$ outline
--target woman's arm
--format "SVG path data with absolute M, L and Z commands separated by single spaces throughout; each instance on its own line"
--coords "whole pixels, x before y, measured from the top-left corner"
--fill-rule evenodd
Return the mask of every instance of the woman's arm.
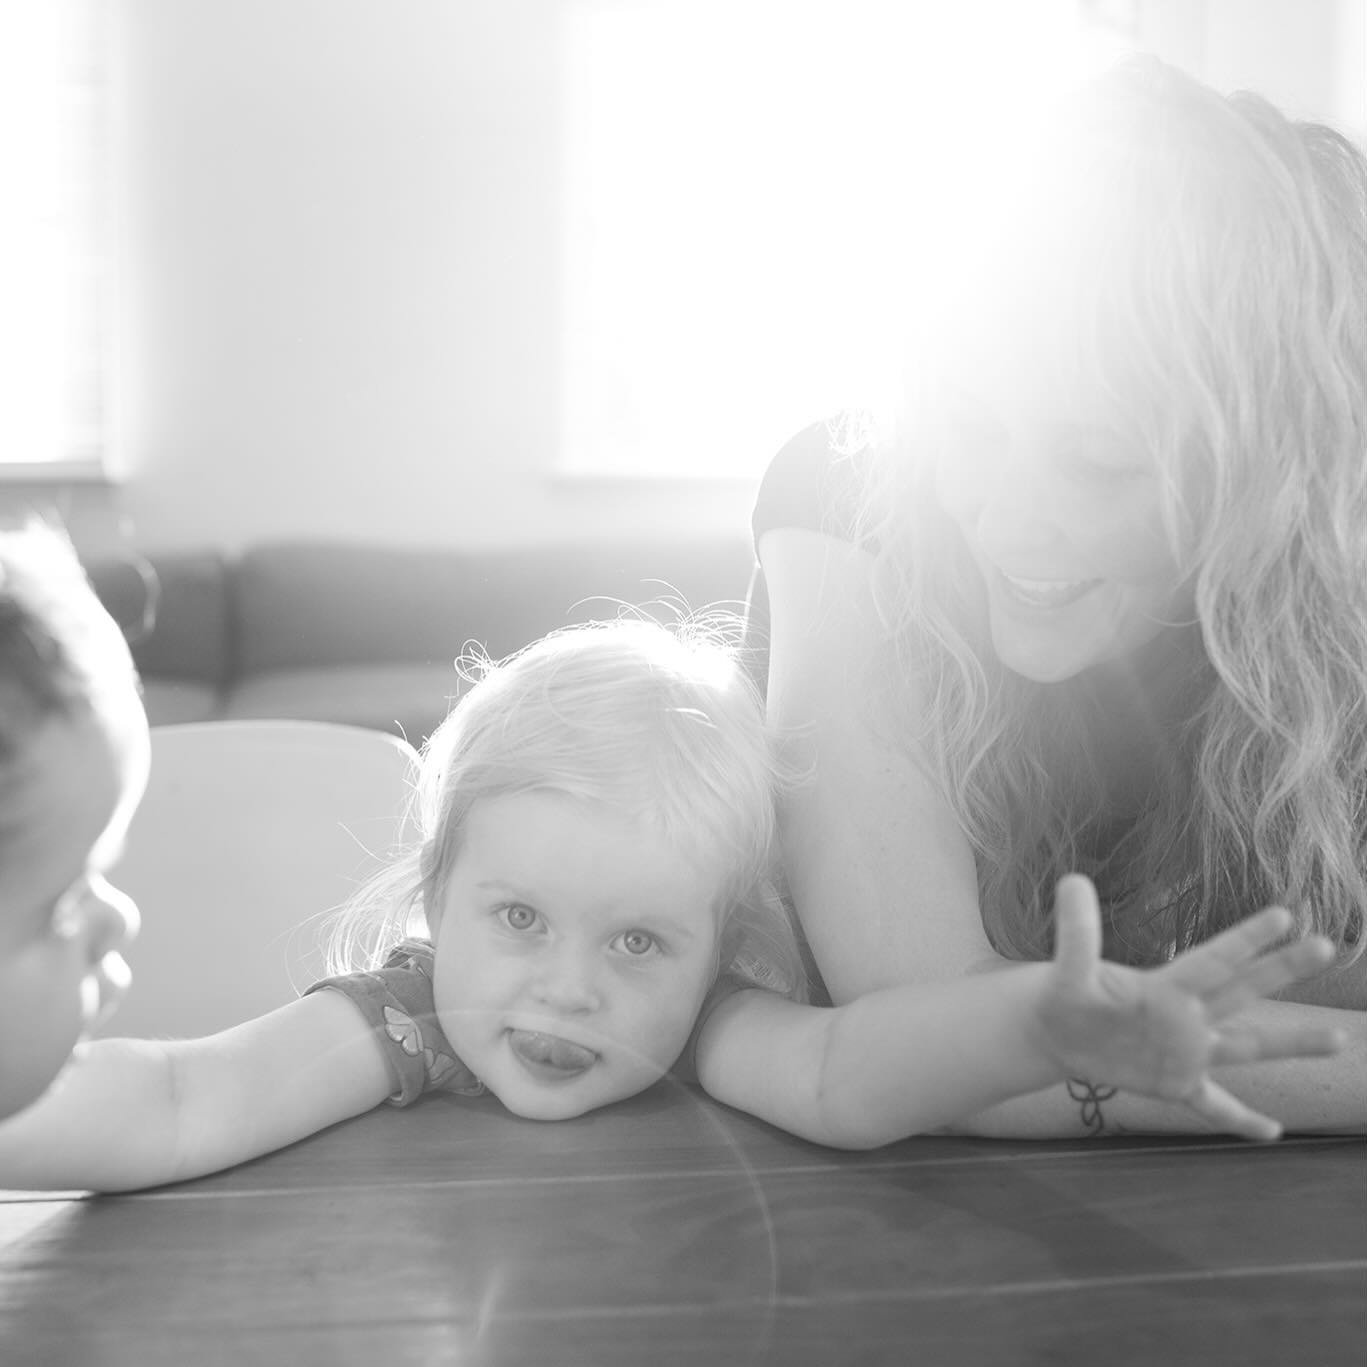
M 1362 1133 L 1367 1130 L 1367 961 L 1367 956 L 1286 987 L 1273 1000 L 1256 1002 L 1247 1009 L 1250 1022 L 1277 1028 L 1319 1026 L 1335 1030 L 1344 1043 L 1341 1052 L 1329 1059 L 1282 1060 L 1216 1074 L 1221 1082 L 1258 1109 L 1283 1118 L 1288 1129 L 1303 1133 Z M 988 1137 L 1054 1137 L 1065 1134 L 1098 1136 L 1140 1132 L 1190 1132 L 1192 1117 L 1181 1108 L 1165 1108 L 1152 1100 L 1127 1094 L 1106 1083 L 1074 1080 L 1071 1084 L 1000 1104 L 966 1119 L 954 1127 L 958 1132 Z M 993 966 L 1009 970 L 1008 962 L 998 957 Z
M 1085 878 L 1073 877 L 1059 883 L 1055 960 L 943 983 L 877 990 L 837 1008 L 804 1007 L 761 992 L 743 992 L 719 1004 L 700 1030 L 697 1054 L 699 1079 L 710 1094 L 813 1141 L 862 1149 L 950 1123 L 997 1100 L 1031 1092 L 1078 1072 L 1113 1076 L 1127 1088 L 1189 1111 L 1198 1121 L 1254 1139 L 1276 1138 L 1278 1125 L 1239 1102 L 1209 1076 L 1217 1063 L 1329 1053 L 1341 1043 L 1332 1030 L 1253 1025 L 1243 1010 L 1256 997 L 1323 966 L 1332 950 L 1323 938 L 1274 947 L 1292 921 L 1281 908 L 1264 912 L 1159 968 L 1140 971 L 1100 960 L 1101 922 L 1094 888 Z
M 710 1096 L 813 1142 L 848 1149 L 871 1148 L 947 1124 L 1003 1098 L 1052 1084 L 1059 1076 L 1028 1043 L 1022 1024 L 1034 1007 L 1046 965 L 1024 965 L 991 983 L 978 979 L 877 990 L 837 1008 L 807 1007 L 763 990 L 739 991 L 713 1009 L 699 1034 L 696 1055 L 699 1081 Z
M 780 837 L 785 870 L 797 911 L 832 999 L 837 1005 L 880 987 L 958 977 L 993 956 L 979 914 L 975 867 L 967 839 L 931 781 L 896 737 L 896 722 L 881 717 L 871 680 L 886 676 L 891 667 L 871 589 L 871 558 L 850 544 L 813 531 L 783 529 L 765 533 L 758 546 L 770 603 L 769 716 L 809 779 L 781 800 Z
M 0 1188 L 130 1190 L 204 1175 L 274 1150 L 381 1103 L 392 1087 L 381 1048 L 357 1007 L 337 992 L 318 992 L 295 1001 L 266 1016 L 208 1038 L 180 1041 L 106 1039 L 83 1045 L 50 1090 L 31 1107 L 0 1125 Z
M 1245 1012 L 1249 1024 L 1283 1028 L 1322 1027 L 1334 1030 L 1344 1045 L 1333 1057 L 1272 1060 L 1213 1071 L 1213 1078 L 1254 1110 L 1278 1118 L 1286 1131 L 1296 1133 L 1367 1134 L 1367 1013 L 1268 1000 L 1251 1005 Z M 1112 1137 L 1127 1134 L 1182 1134 L 1210 1132 L 1188 1109 L 1130 1093 L 1099 1077 L 1075 1078 L 1065 1084 L 999 1103 L 947 1125 L 947 1132 L 991 1138 L 1031 1138 Z M 1009 976 L 1016 968 L 1007 964 L 1002 971 Z
M 956 820 L 894 734 L 895 722 L 881 717 L 869 680 L 888 668 L 883 630 L 872 601 L 871 558 L 851 545 L 809 530 L 773 530 L 758 544 L 770 605 L 769 715 L 813 772 L 809 781 L 784 798 L 780 812 L 782 851 L 794 903 L 831 997 L 837 1005 L 895 984 L 931 983 L 1005 966 L 983 932 L 972 853 Z M 1250 1064 L 1220 1076 L 1244 1100 L 1295 1130 L 1363 1130 L 1367 1125 L 1367 1014 L 1283 1001 L 1258 1003 L 1250 1010 L 1262 1021 L 1279 1025 L 1334 1026 L 1347 1038 L 1343 1052 L 1330 1060 Z M 1016 1137 L 1069 1137 L 1096 1133 L 1203 1131 L 1190 1112 L 1114 1091 L 1104 1078 L 1056 1087 L 994 1107 L 962 1125 L 967 1132 Z

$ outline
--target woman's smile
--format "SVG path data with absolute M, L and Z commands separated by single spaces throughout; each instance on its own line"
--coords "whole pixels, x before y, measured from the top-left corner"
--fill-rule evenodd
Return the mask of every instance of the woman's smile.
M 1075 579 L 1041 579 L 1012 575 L 998 568 L 995 573 L 1008 598 L 1027 608 L 1053 610 L 1073 604 L 1105 582 L 1099 578 Z

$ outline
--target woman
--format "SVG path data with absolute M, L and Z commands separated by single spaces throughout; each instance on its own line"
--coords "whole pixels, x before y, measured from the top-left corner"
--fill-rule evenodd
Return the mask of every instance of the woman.
M 996 204 L 997 245 L 957 282 L 957 317 L 925 351 L 895 423 L 848 419 L 807 430 L 781 451 L 766 477 L 754 520 L 761 571 L 752 616 L 769 637 L 768 706 L 815 776 L 785 803 L 782 834 L 793 899 L 826 987 L 837 1003 L 888 985 L 987 971 L 1011 959 L 1047 957 L 1054 884 L 1070 869 L 1093 877 L 1106 910 L 1108 954 L 1140 963 L 1160 961 L 1271 902 L 1283 903 L 1340 947 L 1336 965 L 1288 999 L 1255 1008 L 1288 1034 L 1329 1023 L 1344 1028 L 1349 1045 L 1335 1060 L 1251 1065 L 1224 1078 L 1235 1094 L 1301 1130 L 1367 1128 L 1367 562 L 1367 161 L 1331 129 L 1291 123 L 1257 96 L 1223 97 L 1151 59 L 1134 59 L 1078 94 L 1018 193 Z M 967 1126 L 975 1133 L 1033 1136 L 1191 1128 L 1190 1120 L 1089 1078 L 993 1109 Z

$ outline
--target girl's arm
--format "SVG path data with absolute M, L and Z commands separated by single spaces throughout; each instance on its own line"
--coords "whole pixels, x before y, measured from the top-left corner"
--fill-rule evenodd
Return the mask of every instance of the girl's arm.
M 1292 924 L 1289 912 L 1271 908 L 1158 969 L 1136 970 L 1100 960 L 1100 914 L 1091 882 L 1075 876 L 1061 881 L 1056 910 L 1056 956 L 1051 963 L 1020 965 L 998 975 L 872 992 L 840 1008 L 804 1007 L 758 990 L 736 994 L 718 1005 L 700 1030 L 697 1053 L 699 1079 L 710 1095 L 814 1141 L 846 1148 L 868 1148 L 951 1122 L 1001 1099 L 1037 1090 L 1075 1073 L 1113 1076 L 1128 1088 L 1186 1110 L 1200 1122 L 1254 1139 L 1277 1138 L 1280 1126 L 1241 1103 L 1209 1077 L 1212 1065 L 1331 1052 L 1340 1044 L 1332 1030 L 1251 1026 L 1242 1009 L 1256 997 L 1323 967 L 1333 951 L 1319 936 L 1273 949 Z
M 0 1125 L 0 1188 L 128 1190 L 205 1175 L 282 1147 L 382 1102 L 392 1088 L 382 1050 L 358 1009 L 338 992 L 318 992 L 297 1000 L 264 1017 L 207 1038 L 179 1041 L 105 1039 L 80 1046 L 70 1065 L 37 1103 Z
M 893 985 L 944 982 L 1006 966 L 983 933 L 972 854 L 955 818 L 896 737 L 898 724 L 881 718 L 870 682 L 891 669 L 871 590 L 871 558 L 847 543 L 808 530 L 773 530 L 758 545 L 770 602 L 769 714 L 813 777 L 784 798 L 780 816 L 784 864 L 796 908 L 833 1001 L 840 1005 Z M 1267 1062 L 1242 1066 L 1221 1079 L 1254 1108 L 1275 1115 L 1292 1130 L 1367 1129 L 1367 1013 L 1284 1001 L 1255 1003 L 1250 1013 L 1270 1026 L 1336 1027 L 1347 1040 L 1343 1051 L 1331 1060 Z M 1097 1077 L 1008 1102 L 965 1123 L 972 1132 L 1007 1137 L 1064 1137 L 1111 1132 L 1205 1131 L 1189 1111 L 1114 1091 L 1114 1080 Z

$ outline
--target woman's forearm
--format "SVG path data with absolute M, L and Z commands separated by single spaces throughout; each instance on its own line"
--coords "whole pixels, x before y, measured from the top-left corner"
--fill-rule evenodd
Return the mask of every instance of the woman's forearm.
M 699 1035 L 696 1056 L 699 1080 L 710 1095 L 811 1141 L 840 1148 L 867 1149 L 935 1128 L 1007 1097 L 1046 1086 L 1065 1074 L 1050 1057 L 1035 1027 L 1050 965 L 1032 963 L 998 976 L 874 991 L 837 1009 L 803 1006 L 759 990 L 736 993 L 712 1009 Z
M 1282 1001 L 1259 1001 L 1242 1013 L 1250 1020 L 1280 1024 L 1331 1025 L 1342 1033 L 1345 1047 L 1332 1057 L 1288 1059 L 1247 1064 L 1216 1071 L 1215 1079 L 1248 1105 L 1279 1120 L 1288 1133 L 1367 1133 L 1367 1013 Z M 987 1137 L 1048 1139 L 1139 1134 L 1208 1133 L 1191 1110 L 1120 1091 L 1099 1079 L 1078 1079 L 991 1106 L 949 1127 L 951 1132 Z
M 168 1047 L 157 1041 L 114 1039 L 84 1044 L 47 1093 L 30 1107 L 0 1124 L 0 1189 L 126 1191 L 174 1179 L 178 1128 L 174 1064 Z
M 846 1147 L 871 1147 L 939 1127 L 955 1117 L 972 1113 L 995 1100 L 1047 1085 L 1059 1077 L 1059 1069 L 1038 1046 L 1030 1032 L 1049 965 L 1020 965 L 992 979 L 969 977 L 946 982 L 876 991 L 832 1010 L 818 1074 L 820 1141 Z

